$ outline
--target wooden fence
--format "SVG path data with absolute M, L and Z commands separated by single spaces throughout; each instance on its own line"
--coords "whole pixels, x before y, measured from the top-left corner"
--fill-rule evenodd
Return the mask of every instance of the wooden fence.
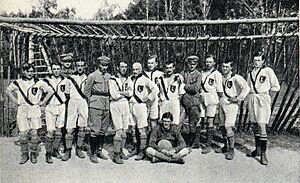
M 130 64 L 137 61 L 145 64 L 146 58 L 151 53 L 157 53 L 160 67 L 169 59 L 177 63 L 177 71 L 181 71 L 184 67 L 184 59 L 189 55 L 197 55 L 200 59 L 199 70 L 203 67 L 204 59 L 207 53 L 215 54 L 218 67 L 223 60 L 229 57 L 236 63 L 235 71 L 245 77 L 251 65 L 252 55 L 255 50 L 263 50 L 267 58 L 266 63 L 273 68 L 278 76 L 282 89 L 274 97 L 272 108 L 272 117 L 269 125 L 272 131 L 290 131 L 298 121 L 299 107 L 299 18 L 281 18 L 261 19 L 188 21 L 79 21 L 69 20 L 17 18 L 0 17 L 0 48 L 1 52 L 0 59 L 1 64 L 0 71 L 1 90 L 0 97 L 0 136 L 9 136 L 15 125 L 15 108 L 3 93 L 10 82 L 20 76 L 19 68 L 24 61 L 35 62 L 37 75 L 42 77 L 49 72 L 49 63 L 59 61 L 59 54 L 73 52 L 76 58 L 84 60 L 87 64 L 87 74 L 95 69 L 95 60 L 99 55 L 108 55 L 113 61 L 112 68 L 113 71 L 117 62 L 124 60 Z M 246 105 L 246 101 L 242 103 L 237 121 L 237 131 L 248 131 L 250 127 Z

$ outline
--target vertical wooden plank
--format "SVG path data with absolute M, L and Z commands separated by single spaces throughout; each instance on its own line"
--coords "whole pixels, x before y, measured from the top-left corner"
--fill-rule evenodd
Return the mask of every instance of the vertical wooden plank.
M 3 36 L 3 31 L 4 30 L 0 29 L 0 49 L 2 53 L 1 52 L 0 59 L 0 114 L 0 127 L 1 125 L 0 132 L 0 136 L 3 136 L 4 134 L 4 61 L 3 57 L 5 56 L 4 52 L 3 41 L 4 41 Z

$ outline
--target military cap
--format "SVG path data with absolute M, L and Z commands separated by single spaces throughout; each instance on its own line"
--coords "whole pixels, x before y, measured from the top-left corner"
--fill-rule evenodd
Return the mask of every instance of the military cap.
M 61 54 L 60 57 L 61 61 L 64 62 L 72 62 L 73 60 L 73 53 L 69 53 L 65 54 Z
M 192 56 L 188 56 L 186 59 L 186 62 L 191 62 L 198 63 L 199 59 L 199 57 L 194 55 L 190 55 Z
M 110 59 L 110 58 L 106 56 L 102 56 L 97 58 L 97 62 L 102 65 L 109 65 L 111 60 Z

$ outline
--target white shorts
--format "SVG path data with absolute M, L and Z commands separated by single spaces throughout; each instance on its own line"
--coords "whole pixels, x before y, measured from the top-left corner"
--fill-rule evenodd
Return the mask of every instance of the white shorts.
M 129 104 L 127 99 L 122 99 L 118 101 L 111 101 L 110 104 L 110 109 L 112 120 L 112 121 L 114 125 L 115 130 L 123 129 L 126 130 L 128 129 L 129 119 L 130 117 Z
M 163 114 L 167 112 L 170 112 L 173 116 L 173 124 L 179 125 L 180 119 L 180 101 L 178 100 L 165 100 L 160 103 L 160 119 L 161 119 Z
M 151 119 L 157 119 L 159 118 L 159 114 L 158 101 L 158 95 L 153 102 L 147 103 L 147 106 L 150 120 Z
M 57 105 L 50 105 L 50 104 L 46 106 L 45 111 L 46 122 L 47 130 L 50 131 L 54 130 L 57 128 L 61 128 L 64 126 L 65 120 L 65 104 Z
M 135 126 L 136 124 L 138 128 L 143 128 L 148 126 L 147 117 L 147 107 L 145 103 L 130 103 L 130 125 Z
M 209 92 L 207 93 L 201 93 L 202 100 L 199 107 L 200 107 L 200 113 L 201 117 L 215 117 L 216 111 L 219 103 L 219 99 L 217 93 L 215 92 Z
M 67 114 L 67 118 L 66 129 L 72 129 L 78 127 L 76 126 L 83 127 L 87 127 L 88 113 L 88 105 L 85 99 L 72 99 L 72 97 L 69 101 L 68 105 Z
M 251 122 L 255 122 L 261 124 L 268 124 L 270 119 L 271 111 L 271 99 L 270 95 L 266 94 L 249 94 L 248 102 L 249 116 Z
M 32 106 L 28 105 L 19 105 L 17 111 L 17 124 L 20 132 L 29 131 L 27 130 L 33 129 L 37 129 L 41 128 L 41 111 L 40 106 L 36 105 Z
M 231 127 L 235 126 L 236 118 L 238 113 L 239 105 L 236 103 L 231 103 L 229 104 L 224 104 L 220 105 L 219 111 L 220 125 L 225 125 L 225 127 Z

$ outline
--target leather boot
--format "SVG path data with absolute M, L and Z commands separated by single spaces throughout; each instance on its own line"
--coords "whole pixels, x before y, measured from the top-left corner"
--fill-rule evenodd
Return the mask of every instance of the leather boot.
M 145 154 L 144 149 L 141 149 L 139 153 L 135 159 L 137 161 L 143 160 L 145 158 Z
M 207 130 L 207 141 L 206 145 L 202 151 L 202 154 L 206 154 L 210 152 L 211 152 L 212 148 L 211 144 L 212 144 L 213 137 L 214 133 L 213 127 L 208 127 Z
M 35 152 L 31 152 L 30 155 L 30 159 L 33 164 L 36 164 L 37 162 L 37 153 Z
M 23 152 L 25 153 L 22 153 L 20 162 L 18 163 L 21 164 L 25 164 L 29 159 L 29 157 L 28 152 Z
M 121 149 L 120 156 L 122 160 L 128 160 L 129 158 L 124 154 L 123 149 Z
M 255 157 L 261 155 L 261 144 L 260 137 L 259 136 L 255 136 L 255 145 L 256 149 L 253 151 L 247 154 L 248 157 Z
M 67 149 L 66 148 L 65 153 L 62 157 L 62 161 L 68 161 L 71 157 L 71 149 Z
M 99 147 L 98 144 L 99 143 L 97 137 L 95 137 L 91 136 L 90 139 L 90 147 L 91 151 L 90 160 L 92 163 L 98 163 L 97 155 L 96 152 Z
M 225 158 L 228 160 L 232 160 L 234 157 L 234 136 L 230 137 L 228 137 L 227 140 L 228 140 L 229 150 L 227 154 L 226 153 Z
M 192 149 L 199 149 L 200 147 L 200 142 L 201 132 L 201 128 L 200 127 L 196 127 L 196 132 L 194 142 L 192 146 Z
M 53 149 L 52 154 L 52 156 L 58 159 L 62 159 L 62 155 L 60 154 L 58 149 Z
M 53 162 L 52 157 L 50 152 L 47 152 L 45 158 L 45 160 L 48 164 L 52 164 Z
M 267 140 L 261 140 L 261 164 L 263 165 L 267 165 L 268 163 L 267 157 L 266 156 L 266 152 Z
M 215 152 L 216 153 L 224 153 L 228 152 L 229 148 L 228 150 L 228 146 L 227 143 L 228 145 L 227 139 L 224 135 L 223 138 L 224 146 L 216 149 Z
M 85 158 L 85 156 L 83 152 L 82 151 L 82 147 L 78 147 L 77 145 L 76 149 L 76 153 L 75 153 L 77 157 L 81 158 L 81 159 Z
M 120 153 L 118 153 L 114 152 L 113 162 L 115 162 L 117 164 L 123 164 L 124 163 L 120 156 Z
M 100 147 L 97 151 L 97 157 L 99 157 L 99 158 L 104 160 L 108 160 L 108 157 L 105 156 L 102 151 L 103 146 L 104 142 L 104 135 L 99 135 L 101 136 L 98 136 L 99 145 Z
M 137 155 L 137 146 L 138 145 L 134 144 L 134 148 L 133 149 L 127 156 L 127 158 L 130 158 L 136 155 Z
M 28 139 L 25 137 L 21 138 L 23 137 L 20 137 L 20 143 L 22 155 L 21 153 L 21 159 L 19 163 L 20 164 L 24 164 L 29 160 L 28 147 Z

